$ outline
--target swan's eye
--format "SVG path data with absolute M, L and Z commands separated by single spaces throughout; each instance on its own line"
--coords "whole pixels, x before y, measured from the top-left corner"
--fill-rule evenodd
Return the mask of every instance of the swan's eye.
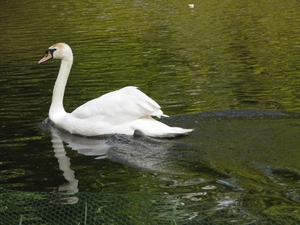
M 56 49 L 47 49 L 45 53 L 46 54 L 45 57 L 48 57 L 49 53 L 51 57 L 50 59 L 54 58 L 53 57 L 53 54 L 55 50 L 58 50 Z
M 49 53 L 53 56 L 54 51 L 58 50 L 56 49 L 49 49 L 48 48 L 47 53 Z

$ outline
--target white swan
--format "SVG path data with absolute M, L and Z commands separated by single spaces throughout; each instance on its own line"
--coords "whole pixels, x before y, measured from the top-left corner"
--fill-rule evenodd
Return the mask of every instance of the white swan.
M 146 135 L 153 137 L 173 137 L 191 132 L 194 129 L 185 129 L 177 127 L 170 127 L 152 118 L 151 116 L 161 117 L 165 116 L 156 102 L 135 87 L 130 86 L 106 94 L 100 97 L 87 102 L 76 109 L 71 113 L 67 113 L 63 106 L 63 100 L 65 88 L 72 65 L 73 61 L 73 56 L 71 48 L 66 43 L 58 43 L 53 45 L 46 51 L 46 55 L 38 62 L 39 64 L 47 61 L 51 59 L 61 59 L 61 65 L 53 91 L 52 102 L 49 112 L 49 118 L 59 127 L 71 133 L 86 136 L 92 136 L 115 133 L 133 135 L 135 131 L 139 131 Z

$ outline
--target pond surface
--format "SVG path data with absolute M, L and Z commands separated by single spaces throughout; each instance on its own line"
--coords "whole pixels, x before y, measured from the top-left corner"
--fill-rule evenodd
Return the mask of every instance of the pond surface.
M 27 0 L 19 1 L 1 1 L 0 30 L 0 89 L 1 97 L 0 187 L 11 190 L 28 191 L 52 191 L 54 186 L 61 191 L 121 194 L 171 195 L 194 202 L 282 209 L 299 210 L 300 180 L 299 152 L 300 106 L 300 2 L 295 0 L 289 1 L 194 1 L 87 1 L 38 1 Z M 71 111 L 88 100 L 128 85 L 137 86 L 160 104 L 165 114 L 172 116 L 162 121 L 172 125 L 196 129 L 190 135 L 177 139 L 157 140 L 143 137 L 136 138 L 113 135 L 94 140 L 71 136 L 41 123 L 47 118 L 53 87 L 59 67 L 59 61 L 51 61 L 41 65 L 37 64 L 48 47 L 57 42 L 67 42 L 74 52 L 74 63 L 66 90 L 64 103 L 67 111 Z M 194 2 L 194 8 L 188 5 Z

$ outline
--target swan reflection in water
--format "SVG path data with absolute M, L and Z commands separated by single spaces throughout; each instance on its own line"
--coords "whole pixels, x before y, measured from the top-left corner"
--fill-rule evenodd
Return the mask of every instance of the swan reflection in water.
M 52 133 L 52 137 L 53 149 L 55 154 L 53 155 L 57 158 L 59 165 L 59 169 L 64 172 L 63 173 L 64 178 L 69 182 L 65 183 L 59 186 L 56 190 L 61 193 L 65 193 L 66 195 L 70 195 L 62 199 L 60 199 L 60 203 L 63 204 L 75 204 L 77 203 L 79 199 L 75 196 L 71 196 L 79 191 L 78 188 L 78 182 L 79 182 L 75 177 L 75 173 L 70 167 L 71 165 L 70 158 L 66 156 L 66 152 L 63 143 L 62 139 L 57 135 L 54 133 Z
M 58 160 L 60 170 L 62 170 L 64 178 L 68 181 L 68 183 L 61 185 L 57 188 L 57 191 L 69 195 L 73 195 L 79 191 L 78 186 L 79 181 L 75 177 L 75 172 L 70 168 L 71 164 L 69 156 L 67 157 L 63 142 L 67 143 L 67 146 L 81 154 L 88 156 L 93 156 L 97 159 L 102 159 L 107 158 L 120 163 L 128 165 L 131 167 L 146 171 L 162 172 L 167 170 L 169 149 L 175 142 L 174 140 L 164 139 L 156 139 L 144 136 L 132 136 L 116 134 L 99 136 L 98 137 L 88 138 L 81 136 L 76 136 L 69 133 L 56 127 L 55 126 L 50 119 L 47 119 L 39 126 L 44 130 L 51 132 L 53 147 L 55 156 Z M 64 200 L 66 200 L 65 204 L 74 204 L 79 200 L 74 197 L 69 197 Z

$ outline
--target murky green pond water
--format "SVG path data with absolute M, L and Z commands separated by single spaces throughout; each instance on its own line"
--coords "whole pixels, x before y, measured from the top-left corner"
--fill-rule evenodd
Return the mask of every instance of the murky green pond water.
M 44 1 L 4 1 L 0 2 L 1 13 L 0 18 L 0 90 L 1 96 L 0 188 L 27 191 L 48 191 L 69 181 L 69 191 L 129 194 L 151 194 L 179 196 L 192 202 L 222 204 L 268 208 L 286 208 L 299 211 L 300 182 L 299 150 L 300 108 L 300 1 L 195 1 L 193 8 L 189 7 L 190 1 Z M 43 65 L 36 64 L 47 48 L 57 42 L 66 42 L 73 48 L 74 63 L 66 90 L 64 105 L 67 111 L 71 111 L 88 100 L 128 85 L 137 86 L 160 104 L 165 114 L 175 116 L 163 121 L 170 124 L 195 129 L 193 133 L 185 137 L 173 140 L 133 139 L 129 137 L 111 137 L 92 141 L 65 135 L 56 130 L 46 131 L 37 126 L 47 117 L 53 87 L 59 67 L 59 61 L 52 61 Z M 95 160 L 104 153 L 108 158 Z

